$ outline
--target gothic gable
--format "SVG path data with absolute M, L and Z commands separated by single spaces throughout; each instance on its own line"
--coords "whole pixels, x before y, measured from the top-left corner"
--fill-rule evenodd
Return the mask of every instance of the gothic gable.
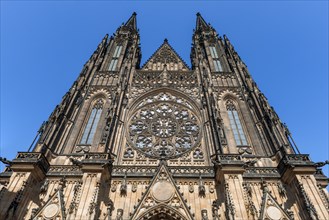
M 136 219 L 141 220 L 148 219 L 152 219 L 162 215 L 165 216 L 171 215 L 172 219 L 183 220 L 194 219 L 182 195 L 179 191 L 170 173 L 165 164 L 162 161 L 157 173 L 153 179 L 150 184 L 139 203 L 136 205 L 136 209 L 130 219 Z
M 185 62 L 182 59 L 170 45 L 167 39 L 165 39 L 164 42 L 157 50 L 148 60 L 144 65 L 143 64 L 142 70 L 154 70 L 152 71 L 159 70 L 157 71 L 163 70 L 165 66 L 170 71 L 175 71 L 179 70 L 181 71 L 185 71 L 189 70 L 189 68 Z
M 262 201 L 259 219 L 262 220 L 270 219 L 285 220 L 289 220 L 294 218 L 292 218 L 292 214 L 291 212 L 287 213 L 278 203 L 275 198 L 271 195 L 267 187 L 268 186 L 264 186 Z
M 59 187 L 56 191 L 41 209 L 37 210 L 33 210 L 32 213 L 35 212 L 33 220 L 42 219 L 64 219 L 66 218 L 64 201 L 63 188 L 65 183 L 61 182 Z

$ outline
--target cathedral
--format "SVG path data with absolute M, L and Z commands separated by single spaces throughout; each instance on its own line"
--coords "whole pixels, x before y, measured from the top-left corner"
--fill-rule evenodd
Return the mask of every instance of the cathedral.
M 38 138 L 33 148 L 19 154 L 12 160 L 0 158 L 7 168 L 0 174 L 0 219 L 26 219 L 37 220 L 46 219 L 157 220 L 272 220 L 329 219 L 329 199 L 327 189 L 328 179 L 320 169 L 329 162 L 312 162 L 308 155 L 299 152 L 286 125 L 280 119 L 252 78 L 245 63 L 241 59 L 227 36 L 219 36 L 214 28 L 198 13 L 196 17 L 196 26 L 192 37 L 191 66 L 186 64 L 166 39 L 145 63 L 141 65 L 140 35 L 137 26 L 136 12 L 117 29 L 111 37 L 106 35 L 83 67 L 79 76 L 46 121 L 40 126 Z

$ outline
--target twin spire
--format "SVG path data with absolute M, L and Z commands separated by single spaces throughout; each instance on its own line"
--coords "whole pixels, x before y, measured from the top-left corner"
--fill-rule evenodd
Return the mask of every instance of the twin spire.
M 162 70 L 166 68 L 164 67 L 169 67 L 169 64 L 171 67 L 167 70 L 189 70 L 189 68 L 187 64 L 186 63 L 169 44 L 167 38 L 166 40 L 165 38 L 163 43 L 153 54 L 146 62 L 143 66 L 142 69 L 146 70 L 151 69 L 155 69 L 154 65 L 158 65 L 160 62 L 162 66 L 156 67 L 157 70 Z M 206 22 L 203 18 L 199 12 L 195 15 L 197 16 L 196 23 L 196 31 L 207 31 L 210 29 L 210 25 L 206 23 Z M 136 17 L 138 13 L 134 12 L 131 16 L 123 26 L 124 27 L 128 28 L 129 30 L 138 31 L 137 26 L 137 21 Z
M 195 15 L 197 16 L 196 23 L 196 30 L 206 30 L 210 28 L 209 24 L 206 23 L 206 22 L 199 12 Z M 133 13 L 124 26 L 130 27 L 131 28 L 135 30 L 137 30 L 137 22 L 136 18 L 137 14 L 138 13 L 134 12 Z

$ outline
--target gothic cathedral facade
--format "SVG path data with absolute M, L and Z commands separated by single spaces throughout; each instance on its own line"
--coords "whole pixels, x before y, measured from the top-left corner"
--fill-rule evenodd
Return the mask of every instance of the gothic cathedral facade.
M 135 12 L 125 24 L 121 25 L 112 37 L 105 36 L 83 68 L 77 79 L 39 131 L 40 136 L 32 151 L 19 152 L 14 160 L 1 159 L 7 166 L 0 176 L 0 219 L 51 219 L 164 220 L 180 220 L 265 219 L 269 220 L 328 219 L 328 208 L 329 200 L 326 188 L 328 180 L 320 168 L 328 162 L 316 163 L 311 161 L 308 155 L 298 153 L 287 128 L 281 121 L 253 80 L 245 65 L 226 36 L 220 37 L 198 12 L 191 51 L 191 68 L 184 62 L 166 40 L 144 64 L 140 66 L 141 52 Z

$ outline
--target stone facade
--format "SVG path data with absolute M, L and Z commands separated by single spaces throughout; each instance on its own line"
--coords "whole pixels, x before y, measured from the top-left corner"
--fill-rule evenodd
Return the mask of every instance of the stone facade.
M 105 36 L 83 68 L 78 78 L 45 123 L 41 126 L 39 139 L 32 152 L 19 152 L 14 160 L 0 159 L 8 166 L 0 176 L 0 219 L 110 219 L 114 220 L 179 219 L 183 220 L 258 219 L 328 219 L 328 208 L 329 200 L 326 188 L 328 180 L 320 168 L 328 162 L 313 163 L 306 154 L 300 154 L 294 145 L 287 127 L 281 121 L 253 80 L 247 68 L 226 36 L 218 37 L 216 32 L 198 13 L 191 54 L 191 68 L 183 61 L 166 40 L 144 65 L 140 67 L 141 53 L 135 13 L 120 27 L 112 37 Z

